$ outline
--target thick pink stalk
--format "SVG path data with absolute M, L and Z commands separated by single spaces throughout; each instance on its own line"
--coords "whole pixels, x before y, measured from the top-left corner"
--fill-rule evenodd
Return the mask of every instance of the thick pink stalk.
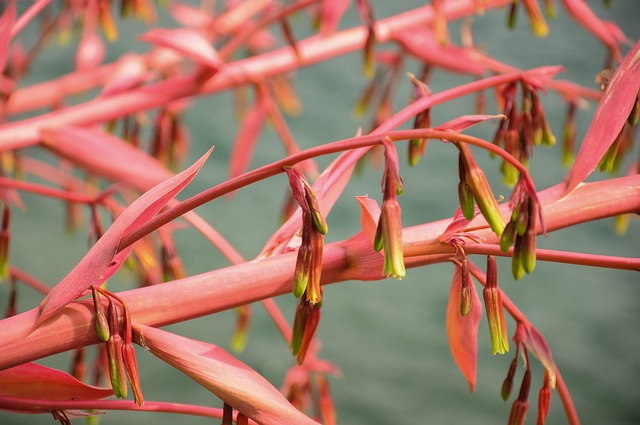
M 134 323 L 156 326 L 160 326 L 187 320 L 289 292 L 296 256 L 293 252 L 196 275 L 161 285 L 127 291 L 118 294 L 129 306 Z M 38 310 L 31 310 L 1 321 L 0 346 L 0 368 L 4 368 L 97 342 L 92 320 L 93 310 L 89 303 L 82 301 L 72 303 L 64 308 L 61 313 L 46 321 L 34 331 Z M 640 210 L 640 176 L 636 175 L 603 182 L 585 183 L 565 198 L 556 201 L 557 186 L 540 192 L 540 199 L 547 213 L 546 218 L 549 231 L 566 227 L 582 222 Z M 327 284 L 351 279 L 370 280 L 382 279 L 382 256 L 373 250 L 366 236 L 361 235 L 325 246 L 322 284 Z M 403 239 L 405 245 L 431 240 L 443 249 L 436 255 L 429 245 L 425 251 L 429 256 L 419 262 L 408 262 L 408 267 L 423 264 L 432 256 L 442 261 L 452 257 L 448 245 L 437 242 L 437 238 L 446 228 L 451 220 L 443 220 L 403 229 Z M 480 229 L 480 219 L 471 224 L 478 229 L 475 234 L 489 237 L 493 235 L 488 228 Z M 592 199 L 601 199 L 601 203 L 592 204 Z M 575 211 L 583 211 L 578 217 Z

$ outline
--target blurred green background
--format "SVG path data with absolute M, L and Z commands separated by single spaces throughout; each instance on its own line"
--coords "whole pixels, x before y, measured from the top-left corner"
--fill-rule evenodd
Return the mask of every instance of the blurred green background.
M 343 375 L 330 381 L 340 424 L 361 425 L 406 424 L 507 423 L 511 403 L 500 400 L 499 390 L 513 355 L 492 356 L 486 320 L 480 324 L 477 389 L 473 395 L 449 354 L 444 319 L 453 266 L 445 264 L 410 270 L 404 281 L 350 282 L 325 287 L 325 299 L 318 334 L 322 342 L 321 356 L 337 364 Z M 501 260 L 500 285 L 545 337 L 570 390 L 583 424 L 640 424 L 638 301 L 640 290 L 637 273 L 538 262 L 535 272 L 516 283 L 510 275 L 510 262 Z M 515 31 L 506 29 L 506 10 L 491 10 L 473 22 L 475 42 L 496 58 L 519 68 L 560 64 L 567 68 L 566 78 L 594 88 L 594 77 L 603 65 L 606 53 L 598 41 L 571 20 L 558 4 L 559 18 L 550 23 L 551 34 L 545 39 L 534 38 L 522 10 Z M 370 118 L 357 119 L 350 112 L 364 86 L 360 52 L 296 71 L 294 82 L 305 113 L 287 120 L 298 143 L 304 148 L 352 136 L 360 125 L 368 129 Z M 86 233 L 64 234 L 64 208 L 59 202 L 23 195 L 27 210 L 13 215 L 10 261 L 54 286 L 86 252 Z M 282 175 L 238 192 L 231 201 L 222 198 L 197 210 L 247 258 L 255 256 L 278 225 L 279 213 L 289 184 Z M 403 164 L 401 170 L 406 186 L 401 200 L 404 225 L 412 225 L 452 216 L 457 205 L 457 154 L 452 147 L 431 141 L 421 165 L 412 169 Z M 198 98 L 185 116 L 191 136 L 190 162 L 214 144 L 214 154 L 180 199 L 226 180 L 228 159 L 237 128 L 229 93 Z M 638 257 L 640 230 L 636 220 L 625 237 L 615 236 L 611 219 L 553 233 L 537 242 L 540 247 L 590 253 Z M 247 349 L 236 356 L 279 386 L 293 358 L 261 305 L 255 305 Z M 138 357 L 145 399 L 219 406 L 221 402 L 193 382 L 141 350 Z M 368 194 L 379 200 L 381 170 L 371 168 L 354 177 L 330 215 L 328 241 L 344 239 L 359 230 L 359 208 L 352 196 Z M 193 230 L 185 229 L 175 235 L 188 274 L 194 274 L 228 265 L 225 259 Z M 172 331 L 228 348 L 235 318 L 231 311 L 168 327 Z M 52 43 L 40 57 L 25 85 L 67 73 L 73 68 L 73 46 L 61 47 Z M 632 41 L 640 37 L 640 6 L 634 1 L 614 1 L 609 9 L 596 0 L 589 2 L 599 16 L 615 21 Z M 558 147 L 537 150 L 530 167 L 538 188 L 543 189 L 559 182 L 565 174 Z M 211 422 L 203 418 L 145 413 L 109 412 L 100 423 L 197 424 Z M 107 47 L 109 62 L 128 49 L 144 51 L 146 46 L 134 40 L 140 29 L 138 21 L 121 22 L 119 41 Z M 264 131 L 252 161 L 251 168 L 282 158 L 284 154 L 274 131 Z M 434 124 L 474 111 L 469 97 L 432 110 Z M 566 109 L 555 94 L 544 97 L 546 114 L 556 135 L 560 136 Z M 494 192 L 509 197 L 510 190 L 500 185 L 499 163 L 478 152 L 478 160 L 490 176 Z M 425 1 L 373 1 L 377 17 L 390 16 Z M 51 424 L 51 416 L 0 413 L 1 424 Z M 465 78 L 435 71 L 430 86 L 434 93 L 469 80 Z M 528 423 L 534 423 L 542 369 L 535 361 Z M 559 398 L 553 393 L 548 424 L 566 423 Z M 20 287 L 20 310 L 32 309 L 40 300 L 34 292 Z M 291 321 L 296 307 L 292 296 L 281 297 L 275 300 Z M 584 135 L 594 107 L 578 114 L 578 141 Z M 70 361 L 68 353 L 41 362 L 66 369 Z M 395 107 L 403 107 L 411 88 L 402 80 Z M 472 134 L 490 139 L 496 126 L 486 123 Z M 308 19 L 302 15 L 292 22 L 297 34 L 306 33 Z M 126 276 L 112 281 L 112 290 L 128 287 Z M 343 22 L 344 27 L 360 22 L 352 9 Z M 0 286 L 0 309 L 4 309 L 8 293 L 8 286 Z M 406 71 L 419 72 L 418 64 L 409 60 Z M 452 37 L 458 41 L 457 24 L 451 24 Z M 164 16 L 162 26 L 176 25 Z M 323 167 L 334 157 L 318 159 Z M 514 332 L 514 322 L 508 321 L 509 332 Z M 483 258 L 473 258 L 484 268 Z M 520 369 L 515 386 L 519 387 Z

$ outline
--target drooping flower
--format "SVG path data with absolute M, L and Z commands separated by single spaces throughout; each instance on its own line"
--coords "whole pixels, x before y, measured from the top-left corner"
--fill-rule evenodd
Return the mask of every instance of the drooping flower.
M 496 200 L 483 171 L 477 164 L 469 147 L 463 143 L 456 144 L 460 152 L 461 176 L 461 183 L 466 185 L 469 191 L 472 195 L 480 211 L 491 228 L 498 236 L 502 235 L 505 225 Z M 468 203 L 465 207 L 469 212 Z
M 294 275 L 292 289 L 294 296 L 299 297 L 306 293 L 306 299 L 314 304 L 321 302 L 322 296 L 320 282 L 324 244 L 324 235 L 328 232 L 328 227 L 323 215 L 320 210 L 316 197 L 305 177 L 296 169 L 289 167 L 285 168 L 292 189 L 293 195 L 302 209 L 302 219 L 301 244 L 299 248 Z
M 312 303 L 303 298 L 299 302 L 296 312 L 294 322 L 291 341 L 292 354 L 296 356 L 298 364 L 302 364 L 305 358 L 320 320 L 320 305 Z
M 383 145 L 385 149 L 385 166 L 383 180 L 383 201 L 381 209 L 381 213 L 374 240 L 374 248 L 378 251 L 384 249 L 384 261 L 383 274 L 388 277 L 393 277 L 401 280 L 406 274 L 403 252 L 401 209 L 396 196 L 402 193 L 404 188 L 402 180 L 399 174 L 399 168 L 397 152 L 395 146 L 389 141 L 383 138 Z
M 492 351 L 494 355 L 498 353 L 503 354 L 509 351 L 509 347 L 506 324 L 503 307 L 501 291 L 498 287 L 497 280 L 497 266 L 495 257 L 491 256 L 487 256 L 486 284 L 483 291 L 483 295 L 492 344 Z

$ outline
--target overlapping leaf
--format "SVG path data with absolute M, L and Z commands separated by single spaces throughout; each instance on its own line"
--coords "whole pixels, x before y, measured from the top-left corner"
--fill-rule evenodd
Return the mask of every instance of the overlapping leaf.
M 614 141 L 622 129 L 632 109 L 640 88 L 640 40 L 634 46 L 614 73 L 604 93 L 582 143 L 580 150 L 574 163 L 565 179 L 565 194 L 570 192 L 588 176 L 594 170 L 605 153 Z
M 301 425 L 317 425 L 317 423 L 292 406 L 281 393 L 259 374 L 221 348 L 211 344 L 187 338 L 151 327 L 141 326 L 134 329 L 139 336 L 140 344 L 157 357 L 181 371 L 237 410 L 262 425 L 296 424 Z
M 70 273 L 50 291 L 40 305 L 39 322 L 46 320 L 67 304 L 80 296 L 92 286 L 99 286 L 119 269 L 131 250 L 131 245 L 118 253 L 117 248 L 122 237 L 139 227 L 151 218 L 191 181 L 204 163 L 211 151 L 210 150 L 186 170 L 164 181 L 143 194 L 118 216 L 112 225 Z
M 462 275 L 460 267 L 456 266 L 454 270 L 447 309 L 446 320 L 447 334 L 450 348 L 453 357 L 460 370 L 467 380 L 471 391 L 475 390 L 477 363 L 477 344 L 478 328 L 482 313 L 481 303 L 474 286 L 471 291 L 472 298 L 470 311 L 466 316 L 462 316 L 460 310 L 462 279 Z
M 103 388 L 86 385 L 68 374 L 57 370 L 34 363 L 27 363 L 0 371 L 0 396 L 24 398 L 38 400 L 97 400 L 114 395 L 110 388 Z

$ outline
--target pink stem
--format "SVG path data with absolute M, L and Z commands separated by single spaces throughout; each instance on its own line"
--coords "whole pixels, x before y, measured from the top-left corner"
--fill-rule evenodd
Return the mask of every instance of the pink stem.
M 224 268 L 174 281 L 119 293 L 119 297 L 127 304 L 134 322 L 151 326 L 161 326 L 203 316 L 290 292 L 296 256 L 295 251 L 280 255 Z M 38 312 L 34 309 L 0 321 L 3 331 L 0 335 L 0 369 L 9 367 L 97 342 L 92 320 L 93 314 L 91 303 L 82 301 L 69 304 L 61 312 L 34 330 Z M 554 196 L 555 187 L 541 192 L 541 201 L 547 205 L 549 230 L 554 230 L 581 222 L 640 210 L 640 176 L 636 175 L 603 182 L 585 183 L 565 198 L 557 200 Z M 328 284 L 352 279 L 367 280 L 382 280 L 382 256 L 372 248 L 366 237 L 357 237 L 326 245 L 323 257 L 322 284 Z M 407 243 L 415 243 L 422 240 L 436 240 L 449 223 L 449 219 L 403 229 L 403 240 Z M 605 198 L 602 204 L 591 205 L 595 196 Z M 584 216 L 577 217 L 576 211 L 584 211 Z

